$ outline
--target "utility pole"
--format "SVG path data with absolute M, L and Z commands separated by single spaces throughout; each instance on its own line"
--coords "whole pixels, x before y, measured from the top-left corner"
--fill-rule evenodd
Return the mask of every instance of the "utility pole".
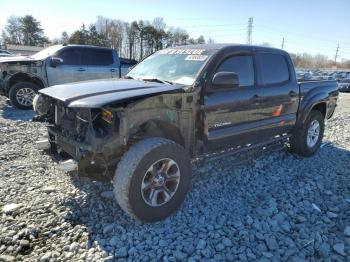
M 247 43 L 248 45 L 252 45 L 252 35 L 253 23 L 253 19 L 251 16 L 248 20 L 247 33 Z
M 283 36 L 281 47 L 281 49 L 284 49 L 285 41 L 284 37 Z
M 105 34 L 106 43 L 106 47 L 110 47 L 108 45 L 108 19 L 106 19 L 105 23 L 105 27 L 106 31 Z
M 339 50 L 339 42 L 336 49 L 335 57 L 334 62 L 335 60 L 335 66 L 337 66 L 337 61 Z

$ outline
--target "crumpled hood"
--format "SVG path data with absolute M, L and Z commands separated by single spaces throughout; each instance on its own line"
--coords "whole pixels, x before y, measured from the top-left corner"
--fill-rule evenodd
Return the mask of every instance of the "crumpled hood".
M 8 57 L 0 57 L 0 63 L 13 62 L 23 62 L 32 61 L 36 61 L 36 60 L 30 57 L 26 56 L 12 56 Z
M 132 98 L 137 98 L 154 94 L 158 94 L 178 90 L 178 91 L 183 90 L 184 85 L 170 85 L 161 83 L 140 81 L 139 80 L 119 79 L 106 79 L 102 80 L 99 80 L 80 82 L 58 85 L 42 89 L 38 92 L 63 102 L 67 107 L 77 107 L 100 108 L 107 104 L 114 102 L 120 102 Z

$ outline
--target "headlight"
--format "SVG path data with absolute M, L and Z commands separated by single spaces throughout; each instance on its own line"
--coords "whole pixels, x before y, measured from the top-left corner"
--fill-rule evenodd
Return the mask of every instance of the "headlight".
M 113 113 L 108 110 L 104 109 L 102 109 L 102 119 L 109 124 L 111 124 L 113 120 Z
M 40 115 L 44 115 L 47 114 L 50 108 L 50 104 L 48 100 L 44 98 L 42 94 L 38 94 L 34 97 L 33 102 L 33 107 L 34 111 Z

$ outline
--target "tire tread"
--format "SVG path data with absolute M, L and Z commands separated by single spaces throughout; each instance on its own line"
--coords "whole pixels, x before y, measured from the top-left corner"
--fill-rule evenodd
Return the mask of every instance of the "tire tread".
M 133 145 L 123 156 L 118 164 L 113 180 L 114 187 L 113 191 L 117 201 L 121 208 L 132 217 L 137 218 L 130 204 L 129 200 L 130 186 L 132 177 L 139 163 L 143 157 L 156 148 L 162 145 L 172 144 L 177 146 L 181 146 L 170 140 L 162 138 L 156 138 L 151 138 L 143 140 Z

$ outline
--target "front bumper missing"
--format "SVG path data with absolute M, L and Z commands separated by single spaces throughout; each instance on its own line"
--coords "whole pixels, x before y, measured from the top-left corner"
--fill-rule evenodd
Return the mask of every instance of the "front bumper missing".
M 58 164 L 58 168 L 62 171 L 66 172 L 70 172 L 77 171 L 78 169 L 78 162 L 73 159 L 62 160 L 58 160 L 61 159 L 56 156 L 58 156 L 58 152 L 56 150 L 56 153 L 53 158 L 55 159 Z M 52 152 L 53 151 L 51 145 L 50 140 L 49 142 L 48 138 L 43 138 L 36 142 L 37 149 L 46 151 L 49 150 Z

